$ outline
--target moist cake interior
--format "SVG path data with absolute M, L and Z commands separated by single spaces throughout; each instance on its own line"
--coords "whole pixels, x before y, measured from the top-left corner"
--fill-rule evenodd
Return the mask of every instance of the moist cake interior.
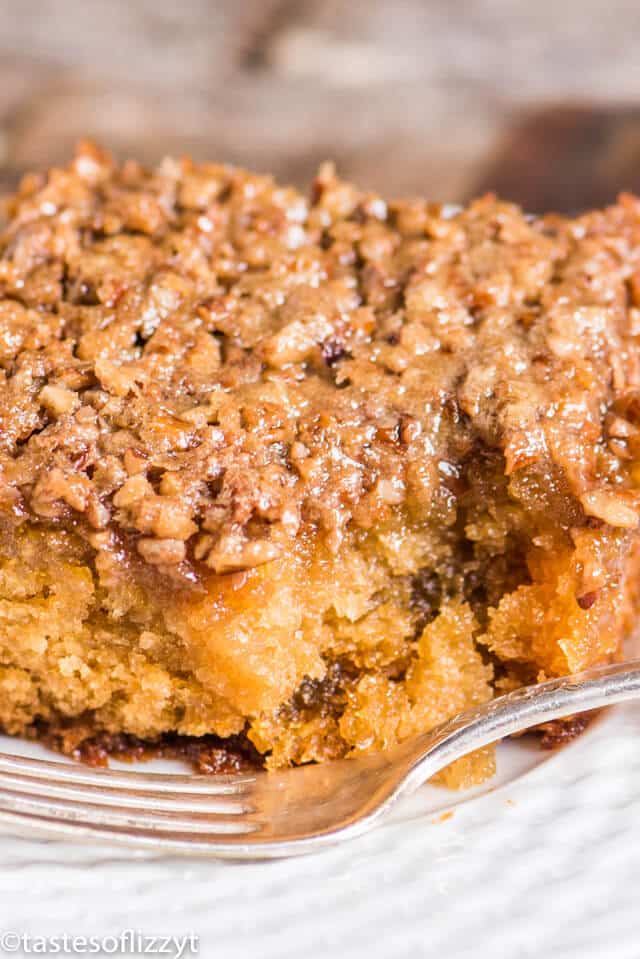
M 506 690 L 617 657 L 636 604 L 639 454 L 640 204 L 633 197 L 577 219 L 533 218 L 489 195 L 454 214 L 420 200 L 390 203 L 339 180 L 329 165 L 322 168 L 308 196 L 232 167 L 167 160 L 152 172 L 130 162 L 119 167 L 97 147 L 85 142 L 67 168 L 27 177 L 8 204 L 0 252 L 0 723 L 9 734 L 41 735 L 71 753 L 103 737 L 132 737 L 150 744 L 171 737 L 214 737 L 274 768 L 380 750 Z M 460 787 L 491 775 L 494 753 L 488 748 L 445 771 L 443 781 Z

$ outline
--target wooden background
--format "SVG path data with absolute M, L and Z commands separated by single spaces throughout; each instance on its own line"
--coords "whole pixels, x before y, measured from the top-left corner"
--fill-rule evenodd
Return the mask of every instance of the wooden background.
M 64 160 L 78 137 L 93 135 L 119 153 L 154 161 L 167 152 L 235 161 L 304 185 L 322 158 L 334 157 L 342 174 L 390 194 L 425 193 L 436 199 L 459 201 L 480 189 L 495 188 L 534 210 L 552 206 L 569 210 L 611 199 L 620 188 L 640 188 L 640 2 L 631 0 L 281 0 L 0 0 L 0 187 L 12 184 L 24 169 Z

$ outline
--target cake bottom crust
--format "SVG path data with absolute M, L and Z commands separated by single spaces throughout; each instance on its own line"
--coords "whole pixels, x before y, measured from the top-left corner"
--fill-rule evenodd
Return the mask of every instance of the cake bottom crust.
M 223 739 L 214 735 L 195 737 L 168 733 L 155 740 L 146 740 L 122 733 L 95 732 L 81 724 L 70 724 L 62 718 L 46 725 L 34 724 L 25 731 L 26 738 L 39 742 L 51 749 L 93 768 L 106 768 L 111 760 L 131 763 L 162 759 L 183 761 L 196 773 L 202 775 L 231 774 L 264 769 L 265 760 L 245 734 Z M 583 734 L 602 710 L 598 710 L 551 721 L 531 729 L 525 735 L 535 737 L 541 749 L 548 751 L 556 750 L 570 744 Z M 454 777 L 450 774 L 447 784 L 456 788 Z

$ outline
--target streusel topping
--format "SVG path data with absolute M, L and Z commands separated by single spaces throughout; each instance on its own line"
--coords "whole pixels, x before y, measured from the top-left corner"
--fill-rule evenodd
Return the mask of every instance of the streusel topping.
M 479 444 L 503 453 L 509 478 L 538 463 L 541 482 L 571 493 L 576 503 L 566 528 L 586 515 L 615 527 L 636 527 L 639 501 L 631 465 L 640 453 L 638 338 L 640 334 L 640 202 L 627 196 L 611 209 L 575 219 L 527 219 L 519 209 L 486 196 L 457 214 L 416 200 L 389 204 L 338 180 L 330 166 L 322 167 L 308 196 L 232 167 L 166 160 L 153 173 L 130 161 L 119 167 L 94 145 L 83 143 L 70 167 L 27 177 L 9 204 L 0 242 L 0 500 L 2 523 L 71 524 L 99 550 L 134 549 L 143 561 L 188 581 L 202 564 L 219 573 L 256 567 L 281 555 L 302 529 L 313 528 L 337 551 L 347 526 L 367 530 L 397 509 L 451 523 L 460 489 L 459 465 Z

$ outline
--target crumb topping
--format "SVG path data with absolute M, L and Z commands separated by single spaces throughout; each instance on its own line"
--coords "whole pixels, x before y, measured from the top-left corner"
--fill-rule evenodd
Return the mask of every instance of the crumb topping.
M 233 167 L 166 160 L 153 173 L 130 161 L 119 167 L 92 143 L 82 143 L 69 167 L 26 177 L 8 204 L 0 241 L 0 511 L 4 523 L 70 524 L 98 550 L 132 550 L 141 561 L 188 582 L 203 565 L 220 574 L 262 565 L 282 555 L 304 528 L 314 528 L 336 552 L 348 527 L 367 530 L 398 509 L 447 523 L 460 485 L 459 466 L 479 442 L 503 454 L 509 478 L 535 466 L 546 485 L 560 484 L 573 495 L 582 520 L 628 529 L 638 524 L 640 431 L 640 200 L 623 195 L 616 206 L 575 219 L 527 217 L 516 207 L 486 196 L 459 213 L 420 201 L 389 203 L 339 180 L 329 164 L 320 169 L 309 196 Z

